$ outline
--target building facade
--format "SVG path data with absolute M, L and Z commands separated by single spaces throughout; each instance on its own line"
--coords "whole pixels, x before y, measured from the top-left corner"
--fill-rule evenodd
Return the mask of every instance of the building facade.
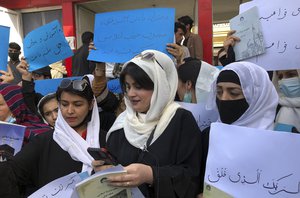
M 61 22 L 64 33 L 72 48 L 74 50 L 81 45 L 80 37 L 83 32 L 88 30 L 93 32 L 93 18 L 96 12 L 111 11 L 107 8 L 109 4 L 104 4 L 104 1 L 78 0 L 0 0 L 0 6 L 14 11 L 20 14 L 22 29 L 22 35 L 23 37 L 32 30 L 49 22 L 56 19 Z M 190 6 L 193 10 L 190 11 L 186 10 L 182 10 L 181 14 L 188 15 L 195 19 L 196 30 L 203 40 L 203 44 L 204 60 L 207 62 L 212 63 L 212 56 L 213 52 L 212 41 L 212 0 L 190 0 Z M 122 6 L 126 9 L 130 8 L 135 9 L 139 8 L 137 4 L 135 8 L 132 2 L 130 5 L 125 3 L 126 1 L 122 0 L 122 5 L 119 5 L 121 1 L 117 0 L 110 0 L 110 9 L 114 6 L 114 1 L 119 2 L 118 9 L 122 9 Z M 65 61 L 66 63 L 68 74 L 71 74 L 71 57 Z M 174 7 L 171 0 L 164 0 L 162 5 L 169 7 Z M 99 9 L 93 12 L 92 8 L 97 6 L 100 7 Z M 152 8 L 160 5 L 151 4 Z M 138 2 L 144 2 L 139 0 L 134 0 Z M 181 10 L 180 7 L 175 10 Z M 101 9 L 102 5 L 103 9 Z

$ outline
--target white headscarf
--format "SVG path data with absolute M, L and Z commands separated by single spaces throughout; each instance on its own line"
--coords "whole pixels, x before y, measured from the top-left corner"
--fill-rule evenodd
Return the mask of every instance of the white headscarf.
M 197 103 L 199 103 L 206 102 L 209 94 L 211 90 L 211 86 L 212 84 L 216 79 L 220 71 L 218 68 L 209 64 L 204 61 L 201 61 L 201 68 L 196 82 L 195 89 Z
M 56 62 L 52 64 L 48 65 L 51 67 L 51 75 L 52 79 L 57 78 L 63 78 L 63 75 L 66 75 L 67 73 L 66 67 L 63 65 L 62 61 L 57 61 L 59 62 Z
M 278 83 L 278 76 L 276 70 L 273 74 L 273 78 L 272 80 L 275 87 L 278 93 L 279 97 L 279 103 L 281 106 L 281 107 L 276 117 L 276 123 L 288 124 L 293 126 L 297 128 L 298 131 L 300 131 L 300 97 L 291 98 L 287 97 L 280 91 Z M 298 77 L 300 77 L 300 70 L 297 70 L 298 74 Z
M 110 130 L 107 135 L 107 140 L 111 133 L 119 129 L 124 128 L 124 131 L 126 138 L 130 144 L 137 148 L 143 149 L 152 131 L 155 129 L 154 135 L 151 143 L 153 143 L 164 131 L 175 114 L 176 110 L 180 107 L 174 100 L 178 84 L 178 78 L 176 69 L 174 64 L 170 57 L 163 53 L 155 50 L 147 50 L 140 53 L 143 55 L 147 53 L 153 53 L 155 58 L 148 59 L 138 56 L 123 65 L 123 69 L 130 63 L 134 63 L 144 70 L 153 82 L 154 84 L 154 88 L 150 103 L 150 107 L 146 114 L 141 114 L 134 111 L 131 104 L 127 98 L 125 97 L 126 110 L 119 116 Z
M 225 70 L 231 70 L 235 72 L 238 76 L 240 80 L 242 90 L 246 100 L 249 105 L 248 109 L 246 111 L 239 119 L 231 124 L 234 125 L 249 127 L 253 128 L 273 130 L 274 126 L 274 120 L 276 112 L 276 108 L 278 104 L 278 96 L 275 88 L 270 80 L 268 75 L 266 71 L 261 67 L 255 64 L 248 62 L 236 62 L 228 65 L 221 70 L 221 72 Z M 214 90 L 210 96 L 208 107 L 212 108 L 216 106 L 216 81 L 214 81 L 212 89 Z M 220 119 L 217 121 L 221 122 Z
M 91 121 L 88 122 L 87 129 L 87 136 L 85 141 L 72 127 L 69 126 L 69 125 L 64 119 L 61 112 L 60 107 L 58 111 L 58 116 L 55 124 L 55 128 L 53 138 L 58 145 L 64 150 L 68 152 L 73 160 L 83 162 L 82 172 L 87 171 L 91 174 L 92 168 L 91 164 L 93 159 L 87 151 L 87 147 L 93 147 L 100 148 L 99 137 L 100 125 L 100 121 L 98 109 L 95 97 L 92 112 Z M 93 76 L 89 74 L 90 83 Z

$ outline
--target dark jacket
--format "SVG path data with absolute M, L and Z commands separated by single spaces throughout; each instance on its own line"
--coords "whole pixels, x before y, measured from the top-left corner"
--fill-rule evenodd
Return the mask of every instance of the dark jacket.
M 201 150 L 201 133 L 192 114 L 186 110 L 179 108 L 167 127 L 157 140 L 148 147 L 148 151 L 144 151 L 131 145 L 127 140 L 123 129 L 112 132 L 107 141 L 107 149 L 121 165 L 126 166 L 133 163 L 142 163 L 152 167 L 153 175 L 153 185 L 151 186 L 144 184 L 138 187 L 145 197 L 149 197 L 170 198 L 174 197 L 183 198 L 195 197 L 199 193 L 200 181 Z

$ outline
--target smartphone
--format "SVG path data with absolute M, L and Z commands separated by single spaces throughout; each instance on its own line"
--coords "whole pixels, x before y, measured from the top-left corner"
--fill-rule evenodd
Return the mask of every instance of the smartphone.
M 96 160 L 101 160 L 105 162 L 104 165 L 117 165 L 117 164 L 116 160 L 112 157 L 106 149 L 102 148 L 95 148 L 89 147 L 87 150 L 90 155 Z

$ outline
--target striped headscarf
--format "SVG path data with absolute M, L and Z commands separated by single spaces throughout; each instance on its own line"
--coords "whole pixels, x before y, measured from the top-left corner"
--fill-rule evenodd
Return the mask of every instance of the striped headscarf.
M 30 137 L 31 137 L 37 134 L 45 132 L 51 130 L 51 128 L 46 124 L 45 124 L 41 118 L 30 111 L 30 110 L 25 103 L 21 89 L 21 87 L 16 85 L 13 85 L 5 83 L 1 83 L 0 86 L 0 94 L 2 95 L 8 106 L 13 115 L 16 119 L 16 124 L 26 126 L 24 141 L 24 142 L 28 142 Z

